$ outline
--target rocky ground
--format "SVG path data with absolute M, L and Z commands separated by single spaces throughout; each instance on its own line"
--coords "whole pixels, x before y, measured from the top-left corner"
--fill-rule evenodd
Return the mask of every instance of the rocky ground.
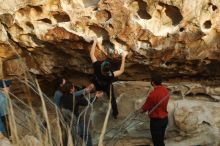
M 218 146 L 220 142 L 219 139 L 220 117 L 219 113 L 220 107 L 219 103 L 220 87 L 216 86 L 205 86 L 199 83 L 185 82 L 180 82 L 176 83 L 164 83 L 170 91 L 171 97 L 168 107 L 169 115 L 169 122 L 166 134 L 166 146 L 193 146 L 197 145 L 206 146 Z M 149 82 L 137 81 L 121 81 L 114 84 L 115 91 L 117 98 L 119 112 L 119 116 L 117 120 L 110 115 L 104 141 L 105 145 L 114 145 L 118 146 L 125 145 L 131 145 L 151 144 L 151 136 L 149 130 L 149 119 L 146 114 L 133 114 L 133 112 L 139 108 L 145 100 L 148 93 L 152 88 Z M 93 105 L 93 112 L 91 116 L 91 120 L 90 131 L 92 135 L 94 144 L 98 143 L 99 138 L 108 106 L 108 100 L 106 97 L 97 101 Z M 20 117 L 16 119 L 17 123 L 17 130 L 20 140 L 25 137 L 32 136 L 34 142 L 40 142 L 35 137 L 36 135 L 34 118 L 30 118 L 21 112 L 19 108 L 15 108 L 15 117 Z M 47 101 L 49 119 L 52 130 L 52 136 L 57 143 L 59 139 L 57 120 L 55 111 Z M 42 108 L 39 97 L 36 96 L 32 98 L 34 108 L 42 122 L 43 121 Z M 30 111 L 23 104 L 18 104 L 26 112 L 33 116 Z M 21 142 L 25 142 L 25 140 L 21 140 Z

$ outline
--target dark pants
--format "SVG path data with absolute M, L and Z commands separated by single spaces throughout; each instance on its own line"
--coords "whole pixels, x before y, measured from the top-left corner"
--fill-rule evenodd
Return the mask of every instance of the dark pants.
M 112 97 L 111 101 L 112 111 L 113 111 L 112 114 L 114 118 L 117 118 L 118 114 L 118 111 L 117 104 L 114 92 L 114 89 L 112 85 L 111 84 L 112 88 L 111 89 L 112 89 L 111 93 Z M 110 87 L 105 90 L 105 91 L 110 99 L 110 88 Z
M 95 86 L 97 91 L 102 91 L 106 92 L 107 95 L 110 99 L 110 87 L 111 85 L 112 100 L 111 98 L 112 111 L 113 111 L 112 113 L 114 118 L 117 118 L 118 114 L 118 111 L 116 99 L 114 93 L 113 84 L 112 86 L 112 81 L 108 82 L 110 81 L 101 80 L 95 75 L 92 80 L 92 82 Z
M 11 134 L 10 128 L 8 115 L 3 116 L 1 118 L 2 122 L 5 127 L 5 131 L 3 132 L 5 136 L 9 138 L 9 137 Z
M 74 143 L 75 146 L 79 146 L 80 145 L 78 140 L 78 136 L 80 136 L 86 144 L 86 146 L 92 146 L 92 140 L 91 136 L 89 132 L 87 134 L 87 127 L 84 127 L 84 122 L 82 122 L 84 121 L 80 122 L 78 126 L 76 125 L 73 126 L 71 130 L 71 132 Z M 68 126 L 71 126 L 69 125 L 72 117 L 72 112 L 70 110 L 66 109 L 62 109 L 62 114 L 64 118 L 65 122 L 67 122 Z M 66 146 L 68 145 L 68 133 L 65 128 L 66 127 L 62 127 L 63 129 L 63 145 Z M 87 121 L 86 124 L 87 126 Z
M 150 121 L 150 129 L 151 133 L 154 146 L 165 146 L 164 141 L 165 131 L 168 124 L 168 117 L 161 119 L 151 118 Z
M 84 125 L 80 123 L 79 126 L 79 134 L 82 139 L 83 139 L 86 144 L 86 146 L 92 146 L 92 139 L 90 134 L 89 132 L 87 136 L 87 129 L 88 128 L 84 127 Z
M 74 145 L 76 146 L 80 146 L 80 144 L 78 140 L 78 136 L 80 136 L 84 142 L 85 142 L 86 146 L 93 146 L 92 142 L 92 138 L 89 132 L 87 136 L 87 127 L 84 132 L 84 128 L 83 124 L 79 124 L 78 128 L 78 133 L 76 133 L 77 130 L 75 129 L 73 130 L 72 128 L 72 136 L 74 137 L 72 137 L 74 141 Z M 68 146 L 68 133 L 66 133 L 68 132 L 64 133 L 63 138 L 63 144 L 64 146 Z M 84 133 L 85 131 L 85 135 Z

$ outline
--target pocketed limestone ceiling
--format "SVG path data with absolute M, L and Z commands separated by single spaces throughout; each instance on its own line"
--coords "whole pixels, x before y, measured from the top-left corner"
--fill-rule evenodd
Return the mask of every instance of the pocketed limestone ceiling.
M 110 59 L 117 69 L 120 64 L 120 57 L 118 48 L 114 48 L 114 40 L 121 44 L 120 48 L 129 52 L 126 65 L 126 70 L 121 79 L 132 80 L 143 80 L 148 78 L 150 71 L 156 70 L 160 72 L 167 78 L 211 78 L 220 79 L 220 18 L 219 16 L 220 0 L 133 0 L 35 0 L 0 0 L 0 58 L 0 77 L 20 75 L 27 71 L 37 75 L 45 75 L 50 76 L 63 74 L 67 70 L 73 72 L 78 72 L 88 75 L 92 73 L 92 67 L 89 55 L 89 48 L 91 47 L 93 38 L 98 37 L 103 39 L 103 44 L 108 55 L 97 49 L 96 55 L 99 60 Z

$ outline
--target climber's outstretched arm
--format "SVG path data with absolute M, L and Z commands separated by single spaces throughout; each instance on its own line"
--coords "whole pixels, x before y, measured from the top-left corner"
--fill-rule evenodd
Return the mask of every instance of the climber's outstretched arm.
M 122 53 L 122 59 L 121 66 L 119 70 L 112 72 L 114 73 L 114 77 L 118 77 L 119 76 L 124 72 L 125 64 L 126 57 L 128 53 L 129 52 L 125 51 Z
M 95 52 L 97 41 L 97 39 L 95 38 L 92 46 L 90 52 L 90 57 L 92 61 L 92 63 L 96 62 L 97 60 L 96 55 L 95 57 Z
M 102 37 L 100 38 L 98 38 L 97 43 L 98 49 L 102 51 L 107 57 L 108 55 L 108 54 L 105 50 L 102 44 Z

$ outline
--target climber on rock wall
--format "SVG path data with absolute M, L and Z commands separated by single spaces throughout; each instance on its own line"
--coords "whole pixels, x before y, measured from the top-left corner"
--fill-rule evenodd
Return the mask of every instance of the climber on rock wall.
M 164 141 L 165 131 L 168 124 L 168 114 L 167 107 L 170 96 L 168 90 L 165 86 L 162 85 L 162 77 L 158 74 L 157 73 L 153 73 L 151 76 L 151 83 L 154 88 L 153 91 L 151 91 L 144 104 L 138 111 L 138 112 L 143 113 L 147 111 L 150 119 L 150 130 L 152 137 L 152 141 L 153 139 L 154 146 L 165 146 Z
M 96 91 L 103 91 L 107 93 L 108 97 L 110 97 L 110 90 L 111 88 L 112 98 L 111 103 L 113 112 L 112 113 L 114 118 L 117 119 L 118 114 L 118 110 L 116 101 L 114 93 L 114 88 L 113 90 L 112 82 L 114 78 L 119 76 L 124 72 L 125 64 L 126 57 L 128 53 L 127 51 L 122 51 L 122 60 L 120 69 L 115 71 L 112 71 L 111 65 L 109 61 L 98 61 L 95 55 L 95 51 L 97 43 L 98 43 L 98 47 L 102 50 L 103 50 L 102 41 L 97 42 L 97 38 L 95 38 L 92 46 L 90 52 L 90 57 L 92 61 L 94 70 L 94 75 L 92 81 L 93 85 L 94 84 Z

